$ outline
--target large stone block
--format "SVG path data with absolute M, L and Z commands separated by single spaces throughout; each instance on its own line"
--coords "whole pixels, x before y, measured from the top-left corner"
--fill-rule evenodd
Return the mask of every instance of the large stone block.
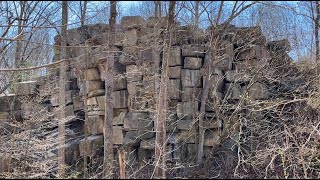
M 86 150 L 87 157 L 88 156 L 94 156 L 101 153 L 98 153 L 103 151 L 104 140 L 103 142 L 103 135 L 92 135 L 87 137 L 87 140 L 85 140 L 85 138 L 81 140 L 79 145 L 80 153 L 81 156 L 84 156 Z
M 183 69 L 181 70 L 181 74 L 182 86 L 185 87 L 200 87 L 201 85 L 201 78 L 200 71 L 198 70 L 191 70 L 187 69 Z
M 65 100 L 66 104 L 72 103 L 73 102 L 73 98 L 77 96 L 79 96 L 79 90 L 68 90 L 70 91 L 66 91 L 65 94 Z
M 204 146 L 214 146 L 214 147 L 219 145 L 220 141 L 220 132 L 218 130 L 214 130 L 208 129 L 205 131 L 204 138 Z
M 267 49 L 267 48 L 257 45 L 253 45 L 249 47 L 246 47 L 242 48 L 238 54 L 237 53 L 236 60 L 240 60 L 257 59 L 265 59 L 270 58 L 270 55 Z
M 154 149 L 155 147 L 155 138 L 151 138 L 153 139 L 146 140 L 142 140 L 140 144 L 140 148 L 145 149 Z
M 177 121 L 177 128 L 183 130 L 191 130 L 196 122 L 192 119 L 181 119 Z
M 126 31 L 125 30 L 123 42 L 123 46 L 135 46 L 137 45 L 138 35 L 138 30 L 136 29 L 131 29 Z
M 142 71 L 138 66 L 134 65 L 130 65 L 126 66 L 126 72 L 127 82 L 132 82 L 141 81 L 142 79 Z
M 248 82 L 250 81 L 252 77 L 247 73 L 242 72 L 238 72 L 235 70 L 229 70 L 231 71 L 226 71 L 225 74 L 226 80 L 230 82 Z
M 186 118 L 193 118 L 193 116 L 198 109 L 199 103 L 197 102 L 179 102 L 177 105 L 177 115 L 179 119 Z
M 143 77 L 142 86 L 143 84 L 141 91 L 142 95 L 146 96 L 147 95 L 151 96 L 154 95 L 155 91 L 155 77 L 153 76 L 145 76 Z
M 180 95 L 181 88 L 179 87 L 181 87 L 180 83 L 180 79 L 169 79 L 169 83 L 168 94 L 170 99 L 179 99 L 181 98 Z
M 196 141 L 197 136 L 197 132 L 196 131 L 182 130 L 181 131 L 181 132 L 177 134 L 176 138 L 177 136 L 177 138 L 176 142 L 179 143 L 195 143 Z
M 88 93 L 87 98 L 100 96 L 105 95 L 105 89 L 96 89 L 98 90 L 94 90 Z
M 129 111 L 144 112 L 150 111 L 148 109 L 153 106 L 154 102 L 152 101 L 154 101 L 152 97 L 151 98 L 140 96 L 135 96 L 129 95 L 128 102 Z
M 119 115 L 115 116 L 113 119 L 113 125 L 123 125 L 124 124 L 124 120 L 126 116 L 127 112 L 128 111 L 122 111 L 124 112 L 120 112 Z
M 184 60 L 184 68 L 187 69 L 200 69 L 202 66 L 202 60 L 203 62 L 202 58 L 192 57 L 185 57 Z
M 135 65 L 138 61 L 139 57 L 139 53 L 140 49 L 138 47 L 134 46 L 130 47 L 124 47 L 121 56 L 120 54 L 119 63 L 127 66 L 128 65 Z
M 183 87 L 182 96 L 182 102 L 188 102 L 193 100 L 196 101 L 200 101 L 201 99 L 202 88 L 191 88 L 185 87 L 184 89 Z
M 212 90 L 210 91 L 209 91 L 205 109 L 207 111 L 216 111 L 215 107 L 219 107 L 217 106 L 221 105 L 224 95 L 223 97 L 223 93 L 216 91 Z
M 114 79 L 114 91 L 124 90 L 127 89 L 127 83 L 125 75 L 119 74 L 120 75 L 116 75 Z
M 153 127 L 153 123 L 152 119 L 149 118 L 148 113 L 140 113 L 131 112 L 127 113 L 125 118 L 124 121 L 124 129 L 127 130 L 132 130 L 145 129 L 149 129 L 152 125 Z
M 173 67 L 169 67 L 169 69 L 168 74 L 169 78 L 174 79 L 179 79 L 181 75 L 181 66 L 175 66 Z
M 29 95 L 37 93 L 37 86 L 36 81 L 26 81 L 22 82 L 18 82 L 13 84 L 14 92 L 14 94 L 19 95 Z
M 182 56 L 187 57 L 202 57 L 202 59 L 205 55 L 206 49 L 207 49 L 204 45 L 196 44 L 191 44 L 189 45 L 182 45 L 181 50 L 182 48 Z
M 0 112 L 8 112 L 12 110 L 16 110 L 20 109 L 21 105 L 21 101 L 20 103 L 19 98 L 15 97 L 15 95 L 14 94 L 2 95 L 0 93 Z
M 174 46 L 176 47 L 171 47 L 170 50 L 170 56 L 169 63 L 168 61 L 169 66 L 180 66 L 182 65 L 181 50 L 180 46 Z
M 253 100 L 259 100 L 268 99 L 270 97 L 270 93 L 269 93 L 266 85 L 258 82 L 257 82 L 253 84 L 248 88 L 248 93 L 249 97 Z
M 85 70 L 85 79 L 88 80 L 92 81 L 93 80 L 99 80 L 101 79 L 99 69 L 95 67 L 96 68 L 90 68 Z
M 79 139 L 76 139 L 76 140 L 66 143 L 64 147 L 65 147 L 65 160 L 66 164 L 71 165 L 75 164 L 76 163 L 80 160 L 80 153 L 79 146 L 80 142 Z
M 129 131 L 125 133 L 125 135 L 123 143 L 124 146 L 135 146 L 139 145 L 139 144 L 141 140 L 139 137 L 138 132 L 139 131 Z
M 104 123 L 104 116 L 94 115 L 96 116 L 88 116 L 88 119 L 86 119 L 85 124 L 86 129 L 88 134 L 97 135 L 97 134 L 101 134 L 103 133 Z
M 143 61 L 142 64 L 142 68 L 143 76 L 151 76 L 155 75 L 156 72 L 156 68 L 154 62 L 147 62 Z
M 90 92 L 95 90 L 104 89 L 104 85 L 103 81 L 97 80 L 93 81 L 86 81 L 86 92 L 87 94 L 90 93 Z
M 131 95 L 137 95 L 140 91 L 142 87 L 142 83 L 140 82 L 129 82 L 127 85 L 128 94 Z
M 76 111 L 84 109 L 84 104 L 82 98 L 79 96 L 77 96 L 73 98 L 73 102 L 74 110 Z
M 143 17 L 139 16 L 124 16 L 121 20 L 121 26 L 124 28 L 128 30 L 131 29 L 135 29 L 133 28 L 139 29 L 145 25 L 146 24 L 146 20 Z
M 120 91 L 116 91 L 112 93 L 112 95 L 114 103 L 114 108 L 126 108 L 128 105 L 128 94 L 127 90 L 124 90 Z
M 241 99 L 242 91 L 241 86 L 239 84 L 231 83 L 227 83 L 225 89 L 226 94 L 225 95 L 227 100 L 237 100 Z

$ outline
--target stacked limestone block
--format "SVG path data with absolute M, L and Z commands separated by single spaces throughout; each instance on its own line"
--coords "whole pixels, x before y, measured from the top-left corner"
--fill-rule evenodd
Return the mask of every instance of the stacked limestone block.
M 75 63 L 71 63 L 67 76 L 68 82 L 65 89 L 66 99 L 66 114 L 72 119 L 66 124 L 81 128 L 75 132 L 82 136 L 84 129 L 87 133 L 87 139 L 82 138 L 80 142 L 76 141 L 67 144 L 71 146 L 68 156 L 77 158 L 85 154 L 90 157 L 97 156 L 103 157 L 103 136 L 105 108 L 105 83 L 104 78 L 105 70 L 104 61 L 114 57 L 115 63 L 114 91 L 112 95 L 114 103 L 113 131 L 114 135 L 113 141 L 115 146 L 124 146 L 130 155 L 129 159 L 136 159 L 141 163 L 154 157 L 155 128 L 156 92 L 159 87 L 158 83 L 163 55 L 161 44 L 163 37 L 162 31 L 165 26 L 162 19 L 151 18 L 147 21 L 138 16 L 128 16 L 121 20 L 121 28 L 116 29 L 116 47 L 111 54 L 106 46 L 108 41 L 108 30 L 105 25 L 89 26 L 89 32 L 96 32 L 90 35 L 79 34 L 69 37 L 69 45 L 87 45 L 85 52 L 81 50 L 76 54 L 68 55 L 75 58 Z M 236 111 L 236 107 L 243 102 L 241 98 L 246 98 L 246 101 L 262 101 L 270 99 L 269 87 L 260 79 L 255 78 L 254 74 L 266 75 L 269 62 L 273 57 L 269 52 L 275 43 L 267 44 L 259 28 L 238 28 L 231 26 L 221 33 L 221 37 L 208 75 L 205 70 L 211 57 L 208 53 L 210 48 L 208 37 L 209 32 L 200 32 L 198 37 L 190 36 L 189 27 L 181 27 L 177 29 L 187 33 L 175 34 L 170 48 L 168 92 L 168 117 L 166 122 L 168 155 L 168 161 L 194 162 L 197 153 L 198 133 L 198 121 L 197 116 L 201 106 L 201 97 L 205 86 L 205 77 L 210 76 L 209 85 L 209 93 L 207 98 L 203 125 L 205 129 L 204 140 L 204 154 L 207 159 L 212 149 L 216 148 L 222 143 L 241 116 L 246 115 L 246 111 Z M 57 86 L 56 91 L 47 92 L 45 82 L 39 83 L 39 91 L 45 96 L 50 97 L 50 103 L 54 110 L 59 109 L 58 92 L 58 78 L 57 81 L 49 81 Z M 229 147 L 233 146 L 234 142 L 228 140 L 229 144 L 222 144 Z M 85 107 L 87 120 L 84 115 Z M 80 123 L 84 121 L 84 126 Z

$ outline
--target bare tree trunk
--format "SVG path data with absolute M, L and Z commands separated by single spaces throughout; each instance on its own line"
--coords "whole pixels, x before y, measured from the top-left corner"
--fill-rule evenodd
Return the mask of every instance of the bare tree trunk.
M 320 3 L 317 1 L 315 1 L 316 7 L 316 11 L 315 28 L 315 36 L 316 52 L 316 69 L 317 75 L 318 77 L 319 75 L 320 68 L 319 63 L 320 56 L 319 52 L 320 54 L 319 39 L 319 31 L 320 15 Z M 318 91 L 320 91 L 320 81 L 319 76 L 318 79 Z
M 158 17 L 158 1 L 154 1 L 155 10 L 154 13 L 154 17 Z
M 113 171 L 114 167 L 113 140 L 113 127 L 112 123 L 113 115 L 113 109 L 114 105 L 112 95 L 112 93 L 114 89 L 114 56 L 112 52 L 109 58 L 105 61 L 105 68 L 106 68 L 104 76 L 105 76 L 105 110 L 104 133 L 104 164 L 103 162 L 104 170 L 104 177 L 109 179 L 113 179 L 114 172 Z M 111 51 L 114 46 L 115 42 L 115 28 L 117 11 L 116 10 L 116 5 L 117 1 L 110 1 L 110 14 L 109 25 L 110 29 L 109 34 L 109 51 L 110 49 Z
M 21 67 L 22 62 L 21 64 L 22 47 L 22 42 L 20 41 L 24 38 L 23 31 L 23 27 L 22 29 L 23 23 L 23 19 L 25 8 L 26 1 L 21 1 L 19 2 L 20 8 L 20 13 L 18 19 L 18 30 L 16 38 L 17 42 L 16 40 L 15 58 L 15 67 L 17 68 Z M 21 74 L 18 74 L 16 78 L 17 78 L 17 81 L 21 81 Z
M 87 10 L 87 5 L 88 1 L 84 1 L 83 9 L 81 9 L 81 27 L 84 27 L 85 23 L 86 12 Z
M 197 29 L 199 25 L 199 15 L 200 17 L 199 12 L 199 5 L 200 1 L 195 1 L 195 23 L 194 21 L 195 25 L 196 30 Z
M 156 128 L 156 132 L 155 153 L 156 161 L 155 174 L 155 178 L 159 178 L 166 179 L 166 153 L 167 155 L 166 148 L 166 128 L 167 106 L 168 84 L 168 67 L 170 56 L 171 34 L 172 29 L 172 25 L 174 22 L 174 17 L 175 7 L 176 1 L 170 1 L 169 12 L 168 24 L 167 28 L 167 32 L 165 36 L 164 47 L 164 57 L 162 63 L 162 67 L 163 71 L 161 75 L 160 89 L 159 94 L 157 109 Z
M 59 105 L 61 110 L 59 120 L 59 134 L 60 146 L 58 150 L 59 166 L 58 172 L 60 176 L 62 179 L 65 175 L 65 146 L 64 148 L 65 142 L 65 104 L 66 106 L 65 97 L 66 68 L 67 64 L 66 61 L 63 61 L 60 66 L 60 74 L 59 101 Z M 67 53 L 66 53 L 67 37 L 66 38 L 67 32 L 68 11 L 68 1 L 63 1 L 62 4 L 62 18 L 61 39 L 61 46 L 62 44 L 61 53 L 61 58 L 59 59 L 66 59 Z
M 159 13 L 158 17 L 162 17 L 162 5 L 161 1 L 158 1 L 158 5 Z

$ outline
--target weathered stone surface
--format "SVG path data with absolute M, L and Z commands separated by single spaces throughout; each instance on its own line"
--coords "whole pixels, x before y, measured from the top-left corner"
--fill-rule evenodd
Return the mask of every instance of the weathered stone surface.
M 192 118 L 193 114 L 198 110 L 198 102 L 193 102 L 195 103 L 189 102 L 179 102 L 177 105 L 177 115 L 179 119 L 186 118 Z
M 136 29 L 131 29 L 126 31 L 125 32 L 123 42 L 123 46 L 133 46 L 137 45 L 138 35 L 138 30 Z
M 87 80 L 91 80 L 89 81 L 94 80 L 100 80 L 100 73 L 98 68 L 88 68 L 90 69 L 86 69 L 85 72 L 85 79 Z
M 73 105 L 69 105 L 65 107 L 65 115 L 68 119 L 68 117 L 71 118 L 75 116 L 74 112 Z
M 205 120 L 204 118 L 203 124 L 204 128 L 209 129 L 220 128 L 222 127 L 222 123 L 221 119 L 218 119 L 218 120 L 214 117 L 210 117 L 207 112 L 205 115 Z
M 101 134 L 103 133 L 104 121 L 104 116 L 94 115 L 96 116 L 88 116 L 88 118 L 85 122 L 85 126 L 87 130 L 87 133 L 90 134 L 94 135 Z
M 152 95 L 150 96 L 154 95 L 155 91 L 155 77 L 153 76 L 144 76 L 143 79 L 142 84 L 143 86 L 141 90 L 142 95 L 145 96 Z
M 203 58 L 205 54 L 206 48 L 204 45 L 196 44 L 192 44 L 188 45 L 182 45 L 181 50 L 182 48 L 182 56 L 187 57 L 201 57 Z
M 131 29 L 135 28 L 138 29 L 145 25 L 146 21 L 143 17 L 139 16 L 124 16 L 121 20 L 121 26 L 124 28 L 128 30 Z
M 151 48 L 146 48 L 148 49 L 141 49 L 139 55 L 140 59 L 144 62 L 154 62 L 154 58 L 153 51 Z
M 86 81 L 86 92 L 87 94 L 91 92 L 92 91 L 102 89 L 104 89 L 104 83 L 102 81 L 96 80 L 94 81 Z
M 73 98 L 77 96 L 79 96 L 79 90 L 68 90 L 70 91 L 66 91 L 65 94 L 66 104 L 72 103 L 73 102 Z
M 154 75 L 156 71 L 154 62 L 149 62 L 143 61 L 142 66 L 142 70 L 143 76 L 152 76 Z
M 180 79 L 169 79 L 168 95 L 170 99 L 178 99 L 182 98 L 180 96 L 181 87 L 180 89 L 181 86 L 180 83 Z
M 137 63 L 139 56 L 139 48 L 135 46 L 131 46 L 133 47 L 124 47 L 121 56 L 120 54 L 119 63 L 120 63 L 127 66 L 128 65 L 135 65 Z
M 26 81 L 22 82 L 18 82 L 13 84 L 14 90 L 14 94 L 19 95 L 28 95 L 37 93 L 37 86 L 36 81 Z
M 127 130 L 134 130 L 143 129 L 147 129 L 151 126 L 153 126 L 153 121 L 149 118 L 148 113 L 140 113 L 130 112 L 128 113 L 127 113 L 125 118 L 124 121 L 124 129 Z
M 123 139 L 124 141 L 123 134 L 123 128 L 120 126 L 113 126 L 113 137 L 112 141 L 113 139 L 113 144 L 123 144 Z
M 140 144 L 140 148 L 145 149 L 154 149 L 155 147 L 155 138 L 151 138 L 153 139 L 146 140 L 142 140 Z
M 227 99 L 236 100 L 240 99 L 242 94 L 241 87 L 239 84 L 227 83 L 225 88 L 226 96 L 225 94 L 226 98 Z
M 217 146 L 220 142 L 220 134 L 218 130 L 207 130 L 205 131 L 204 140 L 204 146 Z
M 84 104 L 82 98 L 79 96 L 77 96 L 73 98 L 73 102 L 74 110 L 76 111 L 84 109 Z
M 96 98 L 99 108 L 100 111 L 104 111 L 105 109 L 105 96 L 97 96 Z
M 92 135 L 87 137 L 87 141 L 84 139 L 81 140 L 79 146 L 80 151 L 80 155 L 83 156 L 85 151 L 87 152 L 87 156 L 94 156 L 98 154 L 99 154 L 99 152 L 103 151 L 103 143 L 104 145 L 103 139 L 103 135 Z M 85 147 L 86 145 L 86 149 Z
M 202 66 L 202 58 L 192 57 L 185 57 L 184 60 L 184 68 L 187 69 L 200 69 Z
M 237 70 L 229 70 L 231 71 L 226 71 L 225 74 L 226 80 L 230 82 L 249 82 L 251 79 L 250 75 L 246 73 L 240 72 L 235 71 Z
M 88 92 L 87 98 L 93 97 L 100 96 L 105 94 L 105 89 L 97 89 L 99 90 L 94 90 L 89 93 Z
M 4 95 L 0 94 L 0 112 L 6 112 L 11 111 L 11 108 L 13 108 L 13 110 L 17 110 L 20 109 L 21 105 L 21 103 L 18 98 L 15 97 L 14 94 L 12 94 Z
M 228 57 L 230 56 L 224 55 L 218 58 L 217 59 L 215 66 L 215 67 L 220 69 L 224 71 L 227 71 L 232 69 L 232 58 Z
M 181 132 L 177 134 L 177 143 L 195 143 L 196 137 L 197 139 L 197 135 L 196 131 L 182 130 L 181 131 Z
M 170 58 L 169 63 L 168 61 L 169 66 L 180 66 L 182 65 L 181 50 L 180 46 L 174 46 L 176 47 L 171 47 L 170 50 Z
M 126 72 L 127 82 L 132 82 L 141 81 L 142 79 L 142 72 L 140 68 L 138 66 L 134 65 L 129 65 L 127 66 L 126 67 Z
M 127 89 L 127 83 L 125 75 L 116 75 L 114 79 L 114 91 L 124 90 Z
M 140 82 L 129 82 L 127 85 L 128 94 L 131 95 L 137 95 L 140 91 L 142 87 L 142 83 Z
M 77 139 L 71 142 L 66 143 L 65 146 L 65 160 L 66 164 L 71 165 L 75 164 L 76 163 L 80 160 L 80 154 L 79 147 L 80 141 L 81 140 Z
M 138 131 L 129 131 L 125 133 L 124 142 L 123 140 L 123 145 L 128 146 L 135 146 L 139 145 L 139 144 L 141 140 L 138 136 Z
M 97 101 L 96 97 L 89 97 L 91 98 L 87 98 L 86 103 L 87 106 L 97 106 L 98 105 L 98 101 Z
M 197 158 L 198 146 L 197 144 L 187 144 L 187 152 L 188 162 L 192 162 L 195 163 Z
M 178 120 L 177 123 L 177 127 L 178 129 L 187 130 L 191 130 L 195 123 L 196 122 L 192 120 L 194 119 L 180 119 L 182 120 Z
M 240 51 L 236 57 L 236 60 L 256 59 L 265 59 L 270 58 L 270 54 L 268 52 L 266 48 L 258 45 L 253 45 L 248 48 L 244 48 L 244 49 Z
M 200 101 L 201 98 L 202 88 L 191 88 L 185 87 L 181 93 L 182 93 L 182 102 L 188 102 L 193 100 L 198 101 Z
M 119 112 L 121 113 L 117 116 L 113 118 L 113 125 L 123 125 L 124 124 L 124 120 L 126 116 L 127 112 L 125 111 L 123 112 Z
M 127 90 L 124 90 L 120 91 L 116 91 L 112 93 L 112 95 L 114 103 L 114 108 L 126 108 L 128 105 L 128 94 Z
M 200 87 L 201 85 L 201 80 L 200 71 L 198 70 L 191 70 L 187 69 L 183 69 L 181 70 L 181 74 L 182 86 L 185 87 Z
M 208 111 L 215 111 L 215 109 L 214 108 L 221 104 L 224 96 L 223 97 L 223 93 L 215 91 L 209 91 L 208 96 L 208 100 L 207 98 L 205 110 Z
M 256 100 L 268 99 L 270 97 L 270 93 L 269 93 L 267 88 L 266 85 L 258 82 L 257 82 L 253 84 L 251 84 L 253 85 L 248 88 L 248 94 L 251 99 Z
M 174 79 L 179 79 L 181 74 L 181 66 L 175 66 L 173 67 L 169 67 L 169 69 L 168 74 L 169 78 Z
M 136 96 L 129 95 L 128 102 L 129 111 L 142 112 L 147 112 L 149 111 L 148 108 L 152 107 L 154 103 L 153 97 L 149 98 L 150 97 Z

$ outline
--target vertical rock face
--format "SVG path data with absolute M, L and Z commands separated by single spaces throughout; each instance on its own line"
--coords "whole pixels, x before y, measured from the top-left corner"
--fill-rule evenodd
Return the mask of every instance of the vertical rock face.
M 249 47 L 238 42 L 249 42 L 245 33 L 250 32 L 251 28 L 243 29 L 239 28 L 241 35 L 237 34 L 228 40 L 221 40 L 213 62 L 209 68 L 209 73 L 203 71 L 208 65 L 208 57 L 205 37 L 199 44 L 191 44 L 187 41 L 183 41 L 185 35 L 181 33 L 181 42 L 177 40 L 170 50 L 168 77 L 168 113 L 167 132 L 169 137 L 168 148 L 183 147 L 169 154 L 173 159 L 186 158 L 196 158 L 198 134 L 197 119 L 201 104 L 202 93 L 205 87 L 209 85 L 209 92 L 205 105 L 204 126 L 206 130 L 204 137 L 204 147 L 217 147 L 220 142 L 221 131 L 228 131 L 224 125 L 222 119 L 217 117 L 217 110 L 222 105 L 233 106 L 243 98 L 248 97 L 252 100 L 265 100 L 271 97 L 267 85 L 261 82 L 256 82 L 248 86 L 255 72 L 266 66 L 272 54 L 268 50 L 272 48 L 282 52 L 285 47 L 281 49 L 284 43 L 271 43 L 266 46 L 259 41 Z M 156 94 L 158 73 L 162 72 L 161 62 L 164 54 L 161 50 L 155 51 L 143 42 L 147 36 L 148 40 L 161 40 L 161 33 L 157 34 L 151 27 L 155 27 L 156 19 L 145 20 L 138 16 L 125 16 L 121 21 L 122 30 L 118 32 L 121 37 L 117 43 L 119 48 L 116 54 L 113 100 L 114 102 L 113 133 L 115 145 L 134 146 L 140 156 L 152 155 L 152 151 L 155 146 L 155 111 L 158 98 Z M 85 60 L 69 66 L 77 70 L 74 76 L 68 76 L 69 83 L 66 87 L 66 114 L 74 118 L 70 125 L 85 121 L 81 129 L 85 129 L 89 136 L 85 142 L 84 138 L 78 143 L 80 156 L 88 156 L 101 155 L 103 143 L 105 100 L 104 79 L 105 69 L 102 60 L 108 60 L 109 54 L 103 48 L 89 49 L 87 56 L 81 55 L 75 59 Z M 87 36 L 81 35 L 79 29 L 69 30 L 68 42 L 72 45 L 80 44 L 84 41 L 97 45 L 103 44 L 107 36 L 107 28 L 103 25 L 92 26 Z M 15 93 L 19 97 L 43 95 L 46 87 L 42 84 L 38 85 L 36 81 L 20 82 L 14 85 Z M 24 118 L 31 117 L 26 111 L 36 111 L 36 107 L 29 109 L 16 100 L 12 109 L 19 113 Z M 8 97 L 0 96 L 0 120 L 11 112 L 11 107 L 6 101 Z M 58 93 L 53 90 L 46 94 L 50 108 L 59 109 Z M 0 156 L 0 172 L 6 169 L 2 162 L 4 157 Z M 208 84 L 205 84 L 203 76 L 210 76 Z M 88 117 L 84 121 L 84 111 L 86 107 Z M 81 63 L 90 61 L 90 66 Z M 52 85 L 60 86 L 52 81 Z

